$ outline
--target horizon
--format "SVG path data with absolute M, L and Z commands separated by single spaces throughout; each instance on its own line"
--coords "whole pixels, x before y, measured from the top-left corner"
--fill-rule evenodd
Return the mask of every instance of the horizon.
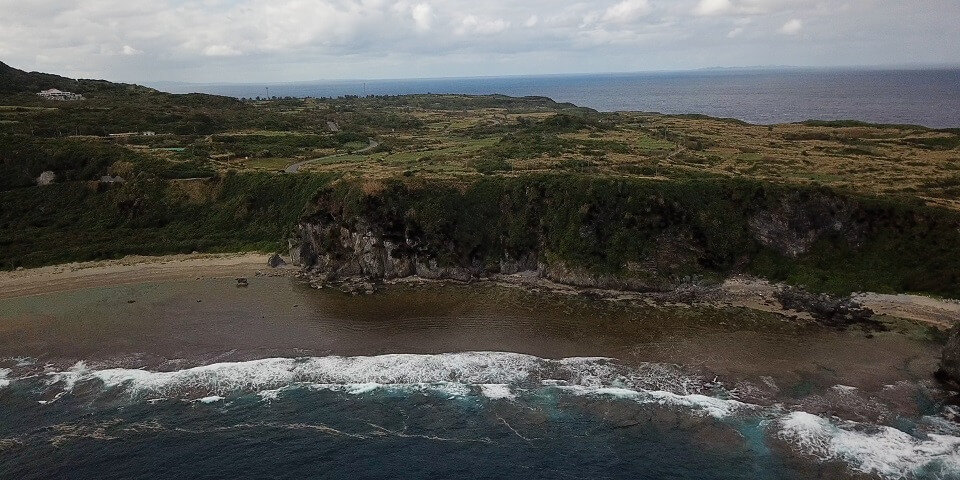
M 299 85 L 317 83 L 418 81 L 467 80 L 552 77 L 588 77 L 599 76 L 677 74 L 755 72 L 846 71 L 945 71 L 960 70 L 960 63 L 939 63 L 887 64 L 835 66 L 787 65 L 765 65 L 719 66 L 683 69 L 579 72 L 561 72 L 447 76 L 378 77 L 374 78 L 357 77 L 353 78 L 318 78 L 275 81 L 270 80 L 243 82 L 219 81 L 163 80 L 128 81 L 104 77 L 72 77 L 59 72 L 32 70 L 4 61 L 0 58 L 0 63 L 25 72 L 34 73 L 51 74 L 74 80 L 92 80 L 139 84 L 144 86 L 163 85 L 206 85 L 229 86 L 266 85 Z

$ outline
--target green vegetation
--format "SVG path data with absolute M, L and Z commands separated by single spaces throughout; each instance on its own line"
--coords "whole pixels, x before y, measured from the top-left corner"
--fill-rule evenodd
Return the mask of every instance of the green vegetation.
M 191 252 L 282 251 L 290 229 L 319 188 L 328 183 L 328 178 L 315 176 L 278 176 L 266 174 L 243 174 L 205 180 L 169 182 L 143 178 L 107 188 L 94 188 L 82 183 L 65 183 L 37 189 L 19 189 L 0 193 L 0 268 L 30 267 L 58 263 L 120 257 L 131 254 L 153 255 Z
M 453 265 L 494 264 L 506 254 L 515 258 L 533 252 L 550 262 L 605 275 L 655 277 L 669 281 L 694 275 L 716 278 L 735 272 L 753 273 L 826 291 L 919 291 L 960 297 L 960 181 L 960 131 L 845 121 L 762 126 L 698 115 L 669 116 L 643 113 L 602 113 L 540 97 L 425 95 L 298 99 L 242 100 L 206 95 L 171 95 L 144 87 L 21 72 L 0 63 L 0 269 L 137 254 L 282 249 L 294 223 L 306 213 L 337 215 L 347 219 L 362 215 L 390 228 L 409 227 L 440 261 Z M 773 237 L 793 238 L 814 231 L 816 240 L 796 256 L 760 237 L 757 222 L 769 214 L 789 228 Z M 50 87 L 84 94 L 85 101 L 45 102 L 35 93 Z M 56 172 L 56 184 L 38 188 L 37 178 L 44 171 Z M 281 173 L 287 165 L 316 158 L 296 175 Z M 838 232 L 819 224 L 823 218 L 845 226 Z M 97 182 L 103 175 L 122 176 L 124 183 Z M 373 139 L 379 147 L 361 151 Z M 803 210 L 820 216 L 798 217 Z

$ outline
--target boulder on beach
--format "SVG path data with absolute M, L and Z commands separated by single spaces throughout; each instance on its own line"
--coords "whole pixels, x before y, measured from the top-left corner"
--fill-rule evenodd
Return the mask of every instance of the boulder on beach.
M 279 254 L 274 254 L 269 258 L 267 263 L 269 267 L 273 268 L 277 268 L 282 267 L 288 265 Z

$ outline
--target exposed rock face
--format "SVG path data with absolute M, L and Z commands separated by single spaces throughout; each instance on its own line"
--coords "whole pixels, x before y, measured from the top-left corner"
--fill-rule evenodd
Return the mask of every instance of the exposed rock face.
M 290 250 L 293 263 L 330 280 L 352 277 L 362 277 L 379 280 L 418 276 L 429 279 L 448 279 L 467 281 L 494 273 L 512 274 L 527 271 L 535 271 L 539 268 L 535 256 L 526 256 L 519 260 L 503 258 L 498 265 L 482 265 L 476 261 L 466 264 L 442 264 L 423 242 L 408 232 L 387 232 L 363 219 L 356 221 L 352 228 L 331 219 L 314 218 L 300 223 L 298 227 L 298 235 L 290 241 Z
M 38 186 L 45 186 L 53 184 L 56 180 L 56 176 L 55 172 L 51 171 L 44 171 L 36 180 Z
M 749 224 L 754 237 L 763 245 L 787 256 L 794 257 L 807 253 L 820 237 L 829 234 L 838 234 L 844 236 L 850 245 L 860 244 L 863 234 L 863 227 L 856 220 L 856 205 L 839 197 L 830 195 L 807 195 L 793 194 L 779 199 L 774 207 L 762 210 L 750 217 Z
M 957 390 L 960 390 L 960 323 L 950 330 L 949 337 L 942 354 L 939 371 L 937 373 L 937 378 Z

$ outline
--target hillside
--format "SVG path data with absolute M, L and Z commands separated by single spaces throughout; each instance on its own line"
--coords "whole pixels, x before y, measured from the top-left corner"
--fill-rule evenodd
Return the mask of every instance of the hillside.
M 481 276 L 492 271 L 530 268 L 570 283 L 601 283 L 640 289 L 670 288 L 690 279 L 713 281 L 735 273 L 751 273 L 836 292 L 857 290 L 920 291 L 960 297 L 956 248 L 960 241 L 960 140 L 957 130 L 937 130 L 914 126 L 827 122 L 759 126 L 728 119 L 636 113 L 602 113 L 540 97 L 436 95 L 326 99 L 241 100 L 205 95 L 172 95 L 137 86 L 82 80 L 74 90 L 90 97 L 73 103 L 40 100 L 32 90 L 75 81 L 3 67 L 1 74 L 20 90 L 0 95 L 0 239 L 2 268 L 142 254 L 261 249 L 286 251 L 290 239 L 304 264 L 323 270 L 384 276 L 386 264 L 366 258 L 384 250 L 353 251 L 329 232 L 348 231 L 384 242 L 415 244 L 418 250 L 389 252 L 408 273 Z M 44 171 L 54 171 L 55 185 L 38 187 L 36 178 Z M 122 183 L 98 183 L 104 174 L 123 178 Z M 283 173 L 296 162 L 299 173 Z

